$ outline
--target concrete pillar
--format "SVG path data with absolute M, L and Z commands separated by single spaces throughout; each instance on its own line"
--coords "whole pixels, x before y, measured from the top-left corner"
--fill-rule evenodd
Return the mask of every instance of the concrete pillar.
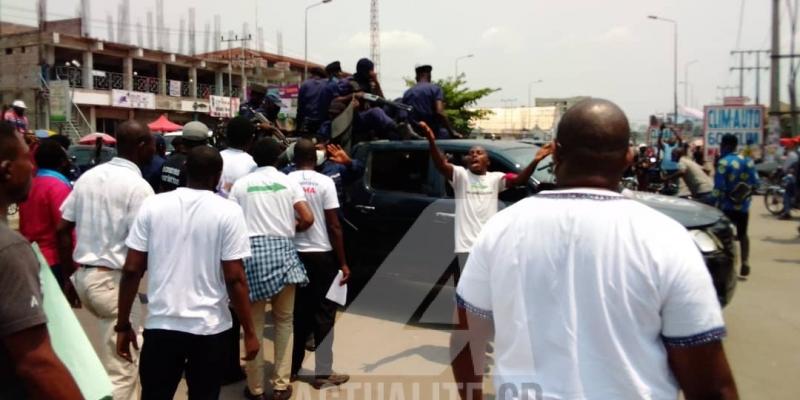
M 243 103 L 247 100 L 246 95 L 247 95 L 247 91 L 246 91 L 248 84 L 248 80 L 247 78 L 246 73 L 241 75 L 241 84 L 239 96 Z
M 88 115 L 86 116 L 91 127 L 92 132 L 96 132 L 97 130 L 96 117 L 96 107 L 94 106 L 90 106 L 88 111 L 89 111 Z
M 159 63 L 159 95 L 167 95 L 167 65 L 164 63 Z
M 82 77 L 83 85 L 84 89 L 94 89 L 93 84 L 93 53 L 90 51 L 83 51 L 82 73 Z
M 126 90 L 133 90 L 133 58 L 129 56 L 124 58 L 123 73 L 123 88 Z
M 193 66 L 189 68 L 189 97 L 193 98 L 197 98 L 197 68 Z
M 46 46 L 45 49 L 45 61 L 50 67 L 54 67 L 55 65 L 55 47 L 53 46 Z
M 216 71 L 215 74 L 215 86 L 214 95 L 219 96 L 223 96 L 224 90 L 225 81 L 224 80 L 224 73 L 221 71 Z

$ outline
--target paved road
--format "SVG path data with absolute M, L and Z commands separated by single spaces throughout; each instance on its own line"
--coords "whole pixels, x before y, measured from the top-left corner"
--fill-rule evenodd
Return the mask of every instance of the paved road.
M 796 309 L 800 303 L 800 240 L 797 230 L 799 221 L 779 221 L 767 214 L 759 196 L 751 214 L 752 274 L 748 281 L 740 281 L 732 304 L 724 311 L 729 331 L 726 348 L 743 399 L 800 399 L 800 312 Z M 395 398 L 418 399 L 455 399 L 449 367 L 448 332 L 406 326 L 393 318 L 371 313 L 343 313 L 337 323 L 334 352 L 336 370 L 353 375 L 353 381 L 341 388 L 315 392 L 307 383 L 297 382 L 294 387 L 297 399 L 384 399 Z M 224 387 L 222 398 L 239 400 L 245 384 L 240 383 Z M 265 342 L 268 374 L 272 364 L 271 342 Z M 185 399 L 185 387 L 181 386 L 176 398 Z M 78 312 L 86 325 L 91 320 L 82 312 Z M 272 325 L 267 321 L 267 336 L 272 337 Z M 313 356 L 306 365 L 312 366 Z

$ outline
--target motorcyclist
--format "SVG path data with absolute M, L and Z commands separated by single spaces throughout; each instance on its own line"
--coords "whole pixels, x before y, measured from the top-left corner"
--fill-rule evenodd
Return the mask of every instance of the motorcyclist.
M 784 188 L 783 205 L 783 210 L 778 219 L 787 220 L 791 219 L 791 211 L 794 207 L 797 190 L 797 174 L 800 163 L 800 155 L 798 152 L 798 145 L 797 141 L 789 141 L 785 147 L 785 157 L 782 169 L 784 175 L 782 179 L 782 184 Z

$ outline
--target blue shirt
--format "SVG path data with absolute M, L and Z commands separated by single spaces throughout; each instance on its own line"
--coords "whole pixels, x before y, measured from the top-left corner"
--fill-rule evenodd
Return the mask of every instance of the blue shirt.
M 298 96 L 298 122 L 302 123 L 302 119 L 309 119 L 315 121 L 323 121 L 328 119 L 328 108 L 338 92 L 338 89 L 336 84 L 326 80 L 318 78 L 311 78 L 303 83 L 300 88 Z
M 735 203 L 729 198 L 730 193 L 738 183 L 742 182 L 754 187 L 758 185 L 758 175 L 753 160 L 735 153 L 730 153 L 719 160 L 714 178 L 714 190 L 713 194 L 716 199 L 720 209 L 724 211 L 735 211 L 748 212 L 751 204 L 751 197 L 741 203 Z
M 161 171 L 163 166 L 166 161 L 165 159 L 158 155 L 154 155 L 149 164 L 141 168 L 142 176 L 148 182 L 157 193 L 160 185 L 161 179 Z
M 674 171 L 678 170 L 678 163 L 672 159 L 673 150 L 677 148 L 678 144 L 671 145 L 666 142 L 662 144 L 663 153 L 662 154 L 661 169 L 665 171 Z
M 429 124 L 434 123 L 436 108 L 436 101 L 444 101 L 444 95 L 442 89 L 437 85 L 427 82 L 421 82 L 406 91 L 403 96 L 402 103 L 414 107 L 410 114 L 414 122 L 425 122 Z

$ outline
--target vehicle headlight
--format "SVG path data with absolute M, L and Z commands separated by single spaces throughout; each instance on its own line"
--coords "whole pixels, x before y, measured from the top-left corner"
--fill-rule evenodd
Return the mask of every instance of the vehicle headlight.
M 716 251 L 722 247 L 717 239 L 711 234 L 705 231 L 699 230 L 691 230 L 690 233 L 695 243 L 701 251 L 705 253 L 710 252 Z

